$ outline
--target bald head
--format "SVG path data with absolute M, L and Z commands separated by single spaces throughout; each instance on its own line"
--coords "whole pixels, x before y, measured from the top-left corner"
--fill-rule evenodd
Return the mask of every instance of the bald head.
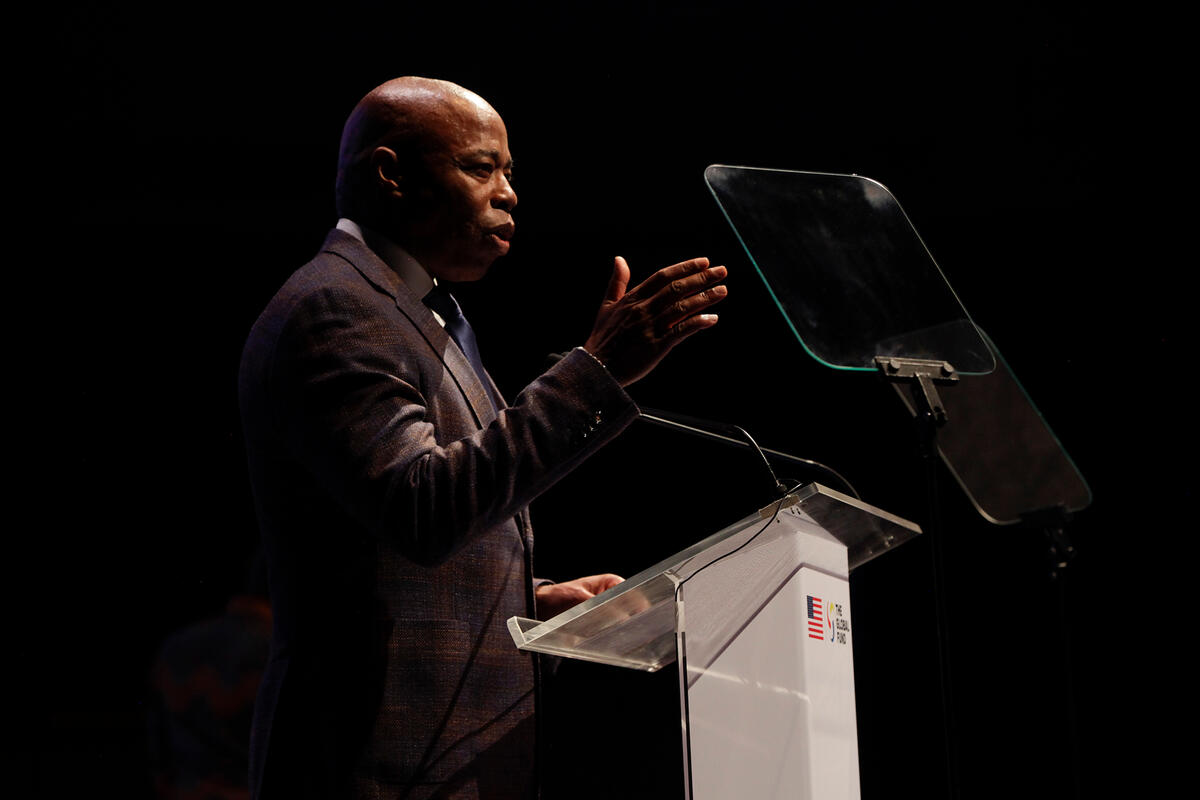
M 411 76 L 393 79 L 378 86 L 360 100 L 345 123 L 340 144 L 336 188 L 337 209 L 340 216 L 355 216 L 370 225 L 380 212 L 377 173 L 377 165 L 373 166 L 373 154 L 382 146 L 394 152 L 401 168 L 410 169 L 419 164 L 423 155 L 440 146 L 443 132 L 456 129 L 481 115 L 496 114 L 490 105 L 478 95 L 450 81 Z
M 511 185 L 512 164 L 504 123 L 494 109 L 477 95 L 451 82 L 406 76 L 372 89 L 356 106 L 345 125 L 340 148 L 337 187 L 338 213 L 383 234 L 403 247 L 434 276 L 449 280 L 478 280 L 498 257 L 506 253 L 515 227 L 511 214 L 517 200 Z

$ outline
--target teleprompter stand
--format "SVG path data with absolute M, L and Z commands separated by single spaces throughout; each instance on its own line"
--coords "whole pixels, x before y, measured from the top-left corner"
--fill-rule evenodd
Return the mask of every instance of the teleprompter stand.
M 1050 542 L 1053 576 L 1059 577 L 1074 551 L 1064 527 L 1071 514 L 1091 504 L 1090 489 L 1001 357 L 994 343 L 972 322 L 904 211 L 886 186 L 863 176 L 712 165 L 704 172 L 707 184 L 789 327 L 810 356 L 829 368 L 845 371 L 877 371 L 892 385 L 912 414 L 924 467 L 928 514 L 924 522 L 932 553 L 942 682 L 948 798 L 959 797 L 956 745 L 948 652 L 945 577 L 937 484 L 938 456 L 983 518 L 994 524 L 1040 526 Z
M 860 797 L 852 651 L 853 633 L 848 581 L 851 571 L 920 533 L 917 525 L 814 482 L 558 616 L 544 622 L 514 617 L 507 622 L 515 643 L 521 649 L 652 672 L 674 663 L 678 665 L 686 795 L 689 800 L 808 798 L 827 800 Z

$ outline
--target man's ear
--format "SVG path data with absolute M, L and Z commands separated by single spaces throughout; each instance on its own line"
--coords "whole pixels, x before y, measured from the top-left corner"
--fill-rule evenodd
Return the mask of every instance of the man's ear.
M 370 158 L 372 181 L 381 189 L 393 197 L 401 197 L 406 190 L 404 178 L 401 174 L 398 157 L 391 148 L 381 146 L 373 149 Z

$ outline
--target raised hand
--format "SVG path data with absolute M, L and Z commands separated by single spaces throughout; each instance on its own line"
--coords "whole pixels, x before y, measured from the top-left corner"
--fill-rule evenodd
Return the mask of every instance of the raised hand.
M 624 258 L 616 257 L 611 278 L 591 333 L 583 347 L 603 363 L 623 386 L 628 386 L 648 374 L 670 350 L 690 335 L 717 324 L 717 315 L 702 312 L 727 296 L 727 288 L 720 282 L 728 275 L 725 266 L 710 267 L 707 258 L 697 258 L 663 268 L 632 289 L 627 290 L 631 272 Z

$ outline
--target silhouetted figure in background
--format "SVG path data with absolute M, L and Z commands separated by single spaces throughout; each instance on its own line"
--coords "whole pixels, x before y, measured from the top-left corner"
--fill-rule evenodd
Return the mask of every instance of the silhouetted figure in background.
M 248 588 L 230 599 L 222 616 L 202 621 L 171 634 L 161 646 L 152 665 L 150 679 L 149 737 L 151 769 L 155 796 L 163 800 L 243 800 L 249 797 L 248 774 L 250 733 L 255 698 L 268 657 L 272 616 L 266 595 L 265 566 L 260 557 L 257 561 Z

